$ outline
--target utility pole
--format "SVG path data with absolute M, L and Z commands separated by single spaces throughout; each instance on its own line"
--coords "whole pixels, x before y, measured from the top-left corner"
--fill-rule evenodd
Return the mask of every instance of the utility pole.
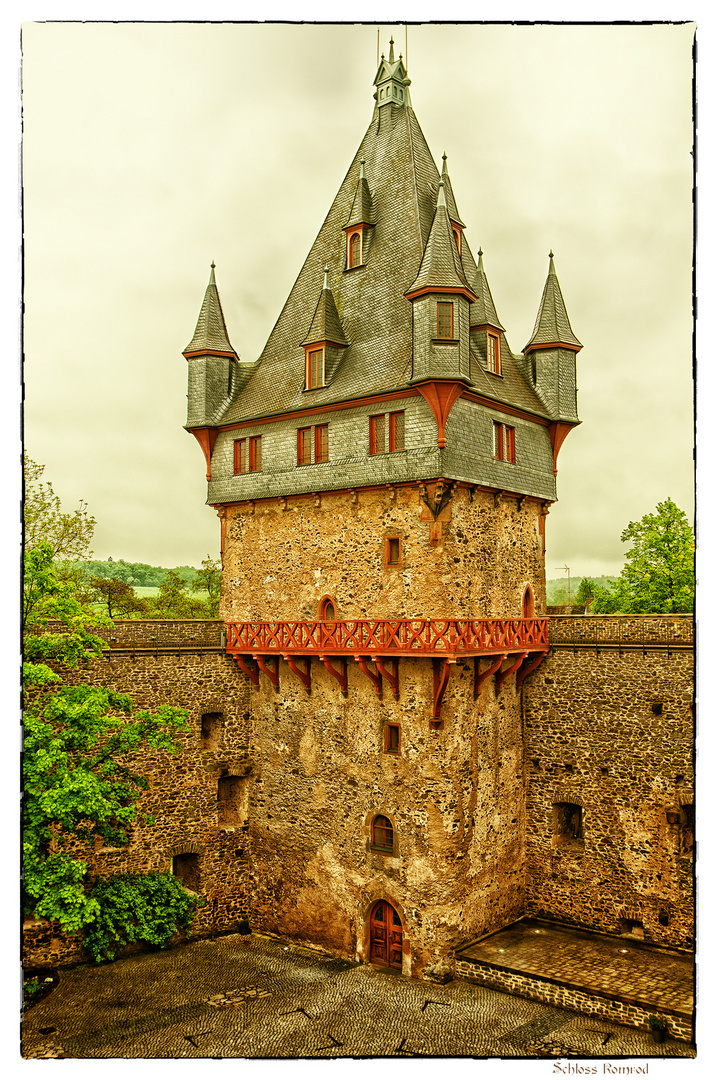
M 570 573 L 570 569 L 566 564 L 565 566 L 556 568 L 556 569 L 561 570 L 567 572 L 568 580 L 568 603 L 571 604 L 571 592 Z

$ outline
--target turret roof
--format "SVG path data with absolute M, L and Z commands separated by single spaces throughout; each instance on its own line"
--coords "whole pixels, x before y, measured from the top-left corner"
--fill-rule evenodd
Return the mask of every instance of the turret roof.
M 532 335 L 523 352 L 540 345 L 561 344 L 582 348 L 581 344 L 572 331 L 554 265 L 554 256 L 552 250 L 549 254 L 549 269 Z
M 206 351 L 226 353 L 238 359 L 238 355 L 230 343 L 215 279 L 215 265 L 212 261 L 209 281 L 204 297 L 194 335 L 188 346 L 182 351 L 186 354 Z
M 433 221 L 417 277 L 408 290 L 408 295 L 434 288 L 438 290 L 445 288 L 466 290 L 472 299 L 476 298 L 466 278 L 458 251 L 446 204 L 444 181 L 440 178 L 437 205 Z
M 477 326 L 488 325 L 500 330 L 504 329 L 498 318 L 494 303 L 483 264 L 483 251 L 479 250 L 479 261 L 473 280 L 474 291 L 477 299 L 471 308 L 471 326 Z
M 443 163 L 441 177 L 444 184 L 446 203 L 451 221 L 462 228 L 466 228 L 458 213 L 457 206 L 447 168 L 447 156 L 445 152 L 442 159 Z
M 365 162 L 362 158 L 359 178 L 350 214 L 344 228 L 362 224 L 373 224 L 371 193 L 365 175 Z

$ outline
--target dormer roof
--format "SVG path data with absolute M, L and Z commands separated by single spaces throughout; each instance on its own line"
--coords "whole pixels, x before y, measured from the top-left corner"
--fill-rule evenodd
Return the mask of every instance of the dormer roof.
M 445 151 L 442 158 L 443 163 L 441 177 L 444 186 L 446 203 L 450 220 L 461 228 L 466 228 L 458 213 L 457 206 L 453 192 L 451 183 L 447 168 L 447 156 Z
M 365 160 L 362 159 L 360 165 L 360 173 L 350 213 L 344 229 L 363 224 L 370 225 L 374 223 L 370 190 L 365 175 Z
M 505 330 L 498 318 L 494 303 L 483 264 L 483 252 L 479 249 L 478 255 L 479 259 L 477 269 L 473 279 L 476 296 L 476 300 L 471 308 L 470 316 L 471 326 L 475 327 L 487 325 L 500 330 Z
M 413 283 L 407 291 L 406 296 L 411 299 L 422 293 L 447 290 L 454 292 L 463 292 L 470 300 L 475 301 L 476 297 L 466 278 L 458 251 L 447 208 L 444 183 L 442 177 L 439 181 L 438 199 L 433 221 L 418 273 Z
M 226 355 L 238 360 L 238 355 L 230 343 L 215 278 L 215 265 L 212 261 L 209 281 L 201 308 L 193 338 L 183 352 L 185 356 L 205 353 Z
M 560 345 L 576 350 L 582 349 L 582 345 L 572 331 L 554 265 L 554 257 L 552 249 L 549 254 L 549 268 L 533 333 L 523 351 L 527 353 L 530 349 Z
M 330 288 L 328 267 L 324 267 L 324 282 L 309 330 L 302 344 L 304 346 L 326 342 L 339 346 L 348 346 L 349 343 L 344 333 L 333 295 Z

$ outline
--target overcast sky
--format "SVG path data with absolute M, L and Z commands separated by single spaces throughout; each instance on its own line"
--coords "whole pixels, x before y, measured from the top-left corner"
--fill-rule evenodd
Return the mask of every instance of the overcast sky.
M 200 447 L 185 430 L 187 365 L 181 353 L 192 336 L 213 259 L 231 341 L 244 361 L 258 357 L 371 118 L 378 46 L 376 26 L 26 23 L 23 37 L 26 446 L 70 510 L 83 498 L 97 519 L 95 555 L 172 566 L 218 555 L 219 525 L 206 500 L 205 466 Z M 481 246 L 493 297 L 513 352 L 521 351 L 532 331 L 552 249 L 573 330 L 585 346 L 578 358 L 580 427 L 570 434 L 559 455 L 558 501 L 548 517 L 547 575 L 618 573 L 622 562 L 621 530 L 669 496 L 692 515 L 692 24 L 645 26 L 420 25 L 409 27 L 407 56 L 413 106 L 436 161 L 446 152 L 454 193 L 473 253 Z M 397 51 L 407 52 L 403 26 L 381 26 L 381 51 L 393 31 Z

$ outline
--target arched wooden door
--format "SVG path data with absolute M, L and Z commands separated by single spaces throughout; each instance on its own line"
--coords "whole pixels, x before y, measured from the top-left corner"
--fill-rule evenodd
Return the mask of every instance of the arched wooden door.
M 374 905 L 370 919 L 370 962 L 402 970 L 402 946 L 403 934 L 401 920 L 396 910 L 385 901 L 381 900 Z

